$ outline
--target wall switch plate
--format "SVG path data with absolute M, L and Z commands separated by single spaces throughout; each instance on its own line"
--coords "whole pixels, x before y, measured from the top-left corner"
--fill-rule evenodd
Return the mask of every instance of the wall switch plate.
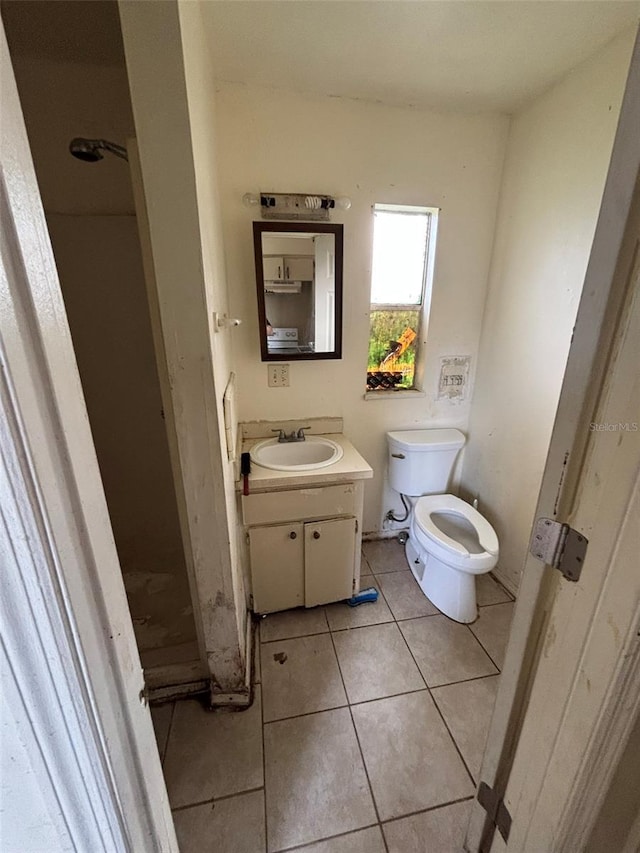
M 289 386 L 289 364 L 268 364 L 268 387 L 280 387 Z

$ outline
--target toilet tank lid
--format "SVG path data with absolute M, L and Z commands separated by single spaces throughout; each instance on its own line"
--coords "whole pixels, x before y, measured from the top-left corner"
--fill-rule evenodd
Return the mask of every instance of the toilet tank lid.
M 389 444 L 401 449 L 414 452 L 423 452 L 449 450 L 461 448 L 465 442 L 465 435 L 457 429 L 424 429 L 418 430 L 393 431 L 387 433 Z

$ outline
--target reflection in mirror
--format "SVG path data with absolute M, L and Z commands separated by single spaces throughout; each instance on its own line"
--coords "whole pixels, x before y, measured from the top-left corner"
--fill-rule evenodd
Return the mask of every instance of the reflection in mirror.
M 294 222 L 254 222 L 254 239 L 262 360 L 266 361 L 341 358 L 342 274 L 342 225 Z

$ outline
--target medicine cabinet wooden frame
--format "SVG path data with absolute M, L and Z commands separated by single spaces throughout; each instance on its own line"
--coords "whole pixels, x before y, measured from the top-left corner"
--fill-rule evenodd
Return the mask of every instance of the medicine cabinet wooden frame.
M 282 222 L 254 221 L 253 226 L 254 248 L 261 356 L 262 362 L 280 362 L 337 359 L 342 358 L 343 278 L 343 225 L 314 222 Z M 265 283 L 263 265 L 262 236 L 264 233 L 283 233 L 333 234 L 335 241 L 335 289 L 334 350 L 309 353 L 285 353 L 269 352 L 266 332 L 267 320 L 265 300 Z

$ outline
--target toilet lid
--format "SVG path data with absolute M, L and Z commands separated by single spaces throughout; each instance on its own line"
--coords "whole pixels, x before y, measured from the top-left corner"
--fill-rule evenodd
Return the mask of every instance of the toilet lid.
M 499 552 L 497 535 L 490 524 L 474 507 L 454 495 L 434 495 L 422 497 L 417 501 L 414 514 L 415 521 L 422 532 L 429 538 L 462 556 L 471 557 L 475 554 L 488 553 L 493 556 L 497 556 Z

